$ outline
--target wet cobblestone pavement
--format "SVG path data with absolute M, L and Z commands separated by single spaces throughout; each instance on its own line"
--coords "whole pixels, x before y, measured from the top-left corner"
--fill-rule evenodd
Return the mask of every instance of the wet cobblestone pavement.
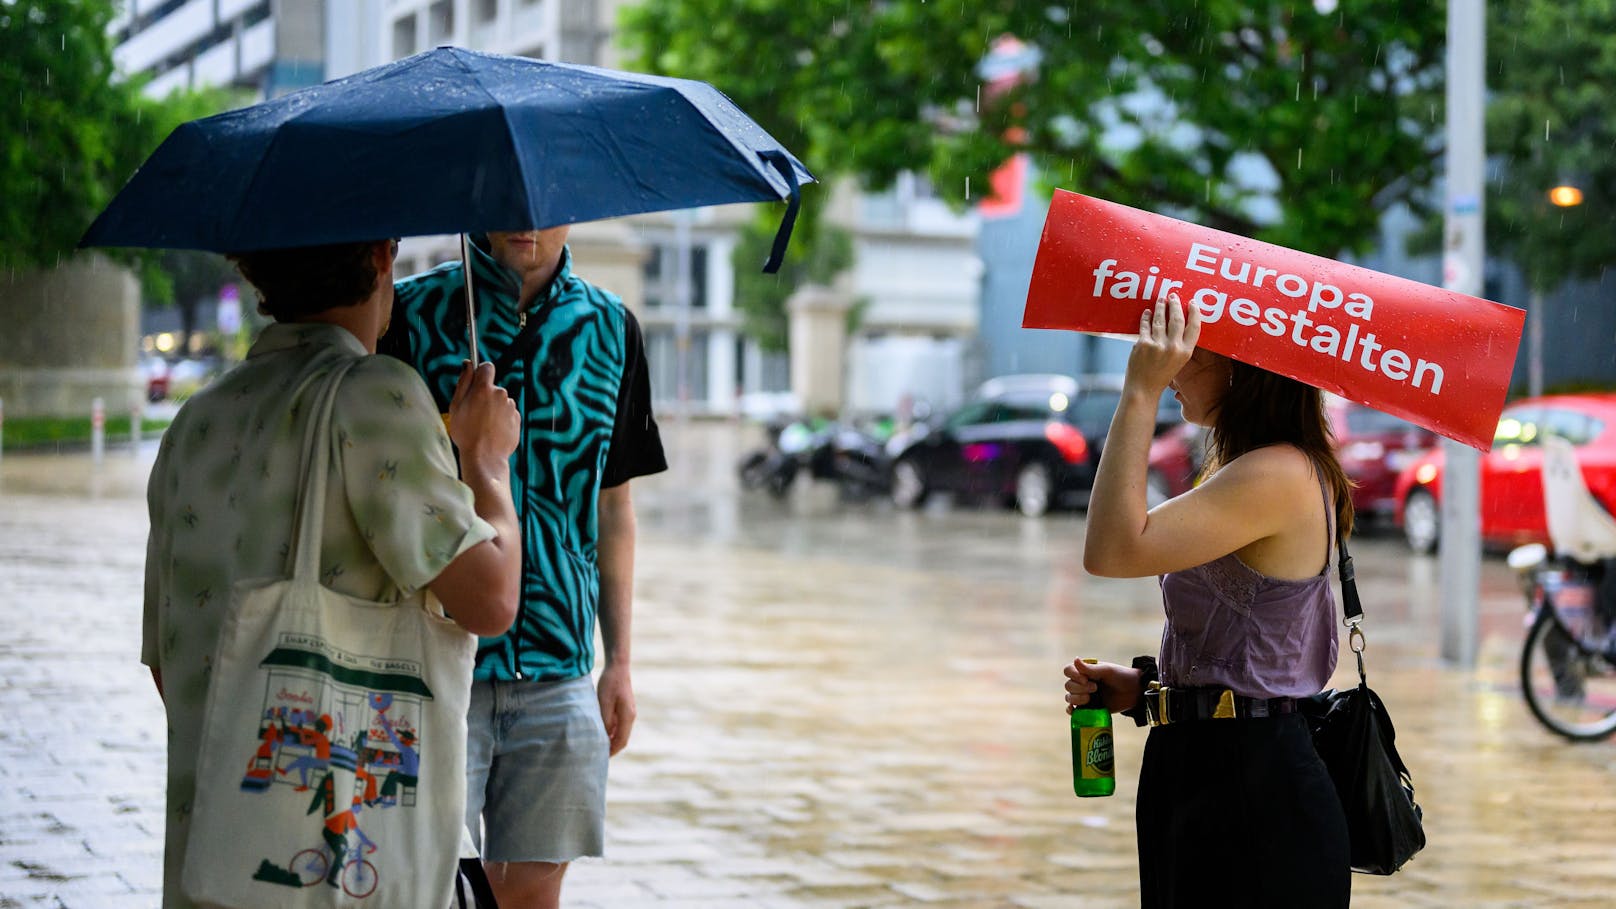
M 736 490 L 732 466 L 753 433 L 722 425 L 667 426 L 675 472 L 635 483 L 641 523 L 633 667 L 641 714 L 628 750 L 613 761 L 607 859 L 579 864 L 564 890 L 568 907 L 1124 907 L 1138 904 L 1131 809 L 1144 734 L 1118 729 L 1118 794 L 1110 799 L 1074 799 L 1059 667 L 1076 653 L 1119 659 L 1154 650 L 1161 627 L 1155 582 L 1091 579 L 1080 570 L 1081 515 L 1062 514 L 1039 522 L 996 511 L 934 509 L 907 515 L 878 504 L 841 504 L 829 489 L 803 485 L 784 504 Z M 0 907 L 152 907 L 158 902 L 164 728 L 161 707 L 138 660 L 140 583 L 145 531 L 142 487 L 152 451 L 110 449 L 99 470 L 84 456 L 5 455 L 0 471 L 0 707 Z M 1429 847 L 1394 878 L 1354 877 L 1356 907 L 1589 907 L 1616 906 L 1616 741 L 1573 747 L 1535 726 L 1519 697 L 1514 672 L 1522 635 L 1520 597 L 1499 558 L 1483 563 L 1481 666 L 1473 672 L 1445 668 L 1437 658 L 1436 566 L 1389 537 L 1367 537 L 1354 546 L 1368 618 L 1370 681 L 1388 700 L 1426 812 Z

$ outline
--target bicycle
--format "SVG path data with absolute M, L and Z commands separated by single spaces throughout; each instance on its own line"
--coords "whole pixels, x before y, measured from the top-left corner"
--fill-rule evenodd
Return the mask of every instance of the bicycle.
M 1616 572 L 1616 558 L 1584 563 L 1567 557 L 1549 559 L 1547 549 L 1538 543 L 1518 548 L 1510 554 L 1509 565 L 1519 573 L 1528 604 L 1527 634 L 1520 661 L 1520 679 L 1525 700 L 1532 714 L 1549 730 L 1574 741 L 1595 741 L 1616 733 L 1616 613 L 1616 603 L 1600 602 L 1600 581 L 1606 572 Z
M 339 882 L 344 892 L 357 899 L 365 898 L 375 891 L 379 883 L 379 873 L 374 864 L 363 857 L 376 851 L 377 846 L 355 827 L 360 842 L 345 850 Z M 326 879 L 332 858 L 332 850 L 328 844 L 322 843 L 317 847 L 304 849 L 293 855 L 289 868 L 298 876 L 303 887 L 315 886 Z

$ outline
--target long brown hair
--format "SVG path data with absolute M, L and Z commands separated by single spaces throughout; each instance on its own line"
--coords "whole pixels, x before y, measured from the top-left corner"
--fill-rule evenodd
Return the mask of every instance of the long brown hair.
M 1351 534 L 1354 514 L 1350 494 L 1352 485 L 1336 457 L 1334 436 L 1324 410 L 1322 393 L 1317 388 L 1240 361 L 1230 360 L 1230 386 L 1220 400 L 1214 419 L 1201 476 L 1203 480 L 1225 464 L 1253 450 L 1280 443 L 1293 445 L 1305 454 L 1333 493 L 1338 534 Z

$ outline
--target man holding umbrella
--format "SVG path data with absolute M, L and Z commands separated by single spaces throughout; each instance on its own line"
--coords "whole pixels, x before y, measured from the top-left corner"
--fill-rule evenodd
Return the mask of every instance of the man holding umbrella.
M 643 342 L 637 321 L 617 297 L 573 275 L 564 227 L 476 236 L 467 250 L 475 296 L 476 336 L 523 418 L 522 439 L 513 458 L 513 493 L 524 526 L 522 600 L 517 620 L 507 633 L 480 641 L 469 717 L 467 818 L 502 906 L 557 907 L 562 877 L 572 859 L 603 854 L 607 762 L 627 744 L 635 715 L 629 657 L 635 525 L 629 481 L 667 468 L 653 414 Z M 445 413 L 466 349 L 466 265 L 456 261 L 398 283 L 392 326 L 381 347 L 420 372 Z M 594 629 L 598 617 L 605 650 L 598 690 L 591 682 Z

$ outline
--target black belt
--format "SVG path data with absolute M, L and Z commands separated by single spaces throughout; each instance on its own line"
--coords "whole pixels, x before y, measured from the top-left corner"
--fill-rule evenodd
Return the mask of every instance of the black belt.
M 1292 697 L 1256 698 L 1236 694 L 1228 689 L 1196 688 L 1171 689 L 1153 682 L 1142 695 L 1149 724 L 1153 726 L 1199 720 L 1260 718 L 1296 713 L 1297 701 Z

